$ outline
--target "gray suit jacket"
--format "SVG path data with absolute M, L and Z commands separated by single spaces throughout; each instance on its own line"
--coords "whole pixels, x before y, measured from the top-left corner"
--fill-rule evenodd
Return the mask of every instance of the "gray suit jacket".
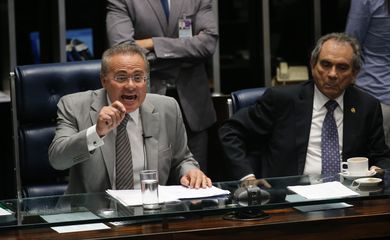
M 218 37 L 217 26 L 211 6 L 211 0 L 171 0 L 169 22 L 167 20 L 159 0 L 108 0 L 107 11 L 107 33 L 110 46 L 125 42 L 133 43 L 137 39 L 153 38 L 154 46 L 154 52 L 146 51 L 148 58 L 155 56 L 156 60 L 151 61 L 151 92 L 165 95 L 167 83 L 176 85 L 181 105 L 187 122 L 192 131 L 201 131 L 211 126 L 217 120 L 211 97 L 205 65 L 205 61 L 214 53 Z M 184 16 L 192 20 L 193 38 L 178 39 L 178 20 Z
M 113 130 L 104 138 L 104 145 L 91 152 L 88 151 L 86 135 L 87 129 L 95 124 L 100 110 L 104 106 L 108 105 L 105 90 L 88 91 L 65 96 L 59 101 L 56 134 L 49 148 L 49 161 L 55 169 L 70 169 L 69 185 L 66 193 L 95 192 L 101 192 L 111 188 L 114 182 L 115 152 L 115 135 Z M 173 98 L 152 94 L 148 94 L 140 109 L 145 142 L 148 169 L 158 169 L 160 185 L 164 185 L 171 181 L 178 184 L 181 176 L 190 169 L 198 168 L 198 164 L 193 158 L 188 148 L 184 125 L 178 104 Z

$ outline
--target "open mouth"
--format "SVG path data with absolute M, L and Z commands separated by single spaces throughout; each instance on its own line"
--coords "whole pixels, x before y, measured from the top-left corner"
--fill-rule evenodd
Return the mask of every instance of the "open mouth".
M 133 101 L 137 99 L 137 95 L 122 95 L 121 98 L 122 100 L 127 101 Z

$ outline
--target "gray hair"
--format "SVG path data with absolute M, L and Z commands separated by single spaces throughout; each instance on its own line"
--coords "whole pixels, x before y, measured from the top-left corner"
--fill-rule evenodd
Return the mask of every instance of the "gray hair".
M 345 33 L 331 33 L 321 37 L 317 42 L 315 47 L 311 53 L 311 58 L 310 62 L 313 67 L 318 61 L 319 55 L 322 49 L 323 44 L 327 41 L 329 40 L 333 40 L 340 43 L 345 43 L 349 44 L 352 48 L 353 49 L 352 66 L 354 72 L 359 72 L 362 66 L 362 62 L 361 49 L 359 44 L 357 40 L 354 38 L 350 36 Z
M 149 72 L 150 70 L 149 63 L 144 53 L 142 48 L 138 47 L 137 45 L 126 43 L 121 43 L 123 44 L 116 45 L 108 49 L 103 53 L 101 63 L 101 76 L 105 76 L 108 74 L 109 68 L 109 64 L 110 58 L 116 55 L 128 55 L 132 56 L 134 55 L 138 55 L 142 58 L 145 63 L 148 79 L 149 77 Z

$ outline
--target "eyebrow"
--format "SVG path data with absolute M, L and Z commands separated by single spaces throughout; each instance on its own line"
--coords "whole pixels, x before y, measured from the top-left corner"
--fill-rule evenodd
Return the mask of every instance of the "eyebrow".
M 144 71 L 142 70 L 138 70 L 138 69 L 134 71 L 133 74 L 142 73 L 143 75 Z
M 336 62 L 336 63 L 331 60 L 327 59 L 320 59 L 319 62 L 320 63 L 324 62 L 329 63 L 333 65 L 339 65 L 337 66 L 341 65 L 344 65 L 351 66 L 351 64 L 347 62 Z
M 139 69 L 135 69 L 137 70 L 133 70 L 135 71 L 130 74 L 130 75 L 142 73 L 142 75 L 145 71 Z M 116 75 L 120 74 L 124 74 L 129 75 L 127 71 L 125 70 L 120 70 L 114 73 Z
M 124 70 L 120 70 L 114 73 L 115 75 L 118 74 L 123 74 L 123 73 L 127 74 L 128 73 Z

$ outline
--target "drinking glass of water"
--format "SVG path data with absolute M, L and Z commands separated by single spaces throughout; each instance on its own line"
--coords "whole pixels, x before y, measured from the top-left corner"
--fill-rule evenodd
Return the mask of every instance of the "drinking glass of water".
M 142 194 L 143 208 L 146 209 L 156 209 L 160 208 L 159 202 L 158 185 L 158 177 L 157 170 L 144 170 L 140 172 L 141 190 Z

